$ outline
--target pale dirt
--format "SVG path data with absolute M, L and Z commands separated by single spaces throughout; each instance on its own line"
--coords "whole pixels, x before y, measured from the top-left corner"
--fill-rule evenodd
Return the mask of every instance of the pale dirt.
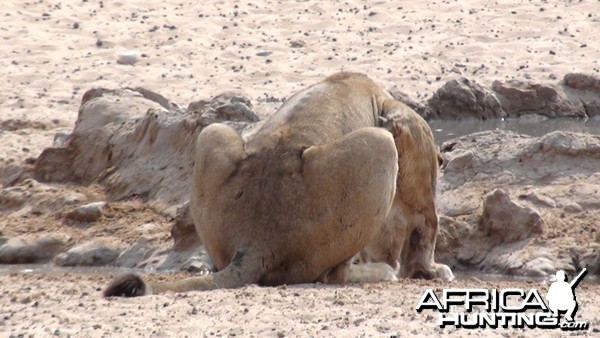
M 515 281 L 490 282 L 471 277 L 464 280 L 447 283 L 439 281 L 402 280 L 397 283 L 338 286 L 312 285 L 285 286 L 276 288 L 249 286 L 240 289 L 145 296 L 140 298 L 103 299 L 100 294 L 101 287 L 109 281 L 110 275 L 58 273 L 17 273 L 0 276 L 2 288 L 0 300 L 0 332 L 39 336 L 108 337 L 201 337 L 205 336 L 270 337 L 290 337 L 321 336 L 344 337 L 438 336 L 445 335 L 460 336 L 525 337 L 557 337 L 566 335 L 560 330 L 521 329 L 471 330 L 448 328 L 441 329 L 436 324 L 438 313 L 427 310 L 417 314 L 415 308 L 425 288 L 439 290 L 443 287 L 462 288 L 522 288 L 526 290 L 536 288 L 544 298 L 548 285 L 544 282 Z M 579 307 L 576 319 L 589 321 L 591 328 L 577 334 L 594 337 L 600 336 L 600 289 L 597 283 L 583 282 L 576 290 Z M 162 279 L 185 275 L 180 273 L 176 275 L 160 275 Z
M 341 70 L 365 72 L 388 88 L 396 86 L 418 100 L 428 97 L 446 81 L 465 74 L 489 86 L 493 80 L 514 79 L 555 82 L 568 72 L 600 73 L 600 46 L 596 39 L 600 22 L 598 1 L 535 1 L 381 2 L 347 1 L 343 3 L 324 1 L 212 1 L 201 4 L 193 1 L 95 1 L 51 2 L 5 1 L 0 11 L 0 89 L 0 167 L 37 157 L 42 150 L 52 144 L 55 133 L 72 130 L 82 94 L 89 88 L 101 86 L 112 88 L 142 86 L 158 92 L 184 106 L 196 99 L 205 99 L 227 90 L 237 89 L 252 99 L 260 115 L 272 114 L 280 102 L 266 102 L 267 95 L 278 101 L 332 73 Z M 247 287 L 237 290 L 170 294 L 132 299 L 101 299 L 100 290 L 112 276 L 105 273 L 16 273 L 0 275 L 0 337 L 23 334 L 27 336 L 121 337 L 142 336 L 164 337 L 185 336 L 376 336 L 487 336 L 522 337 L 561 336 L 561 331 L 523 330 L 498 330 L 472 331 L 436 328 L 436 313 L 417 314 L 414 307 L 425 288 L 442 286 L 484 288 L 520 287 L 547 290 L 544 282 L 486 282 L 473 278 L 447 284 L 437 281 L 402 280 L 398 283 L 344 287 L 308 285 L 273 288 Z M 169 221 L 136 201 L 113 203 L 106 218 L 93 228 L 85 229 L 59 221 L 65 209 L 47 211 L 43 202 L 41 212 L 25 212 L 21 215 L 0 216 L 0 232 L 11 235 L 27 232 L 54 231 L 70 233 L 77 242 L 99 236 L 112 236 L 130 244 L 139 234 L 123 227 L 155 222 L 162 231 L 161 241 L 168 242 Z M 600 337 L 600 286 L 584 282 L 576 291 L 580 306 L 578 318 L 590 321 L 591 329 L 580 334 Z M 133 66 L 116 64 L 117 53 L 134 49 L 145 55 Z M 98 188 L 60 187 L 72 191 L 80 189 L 86 202 L 104 199 Z M 291 48 L 291 41 L 304 41 L 304 47 Z M 264 50 L 272 53 L 266 56 L 256 55 Z M 175 278 L 170 274 L 151 278 Z

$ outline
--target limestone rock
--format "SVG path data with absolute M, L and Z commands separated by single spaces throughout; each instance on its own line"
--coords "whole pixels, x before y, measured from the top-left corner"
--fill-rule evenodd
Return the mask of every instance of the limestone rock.
M 532 137 L 499 130 L 476 133 L 447 141 L 441 147 L 443 160 L 442 174 L 438 182 L 437 207 L 440 217 L 440 231 L 436 253 L 437 260 L 456 268 L 475 269 L 485 272 L 526 276 L 543 276 L 551 274 L 558 269 L 573 271 L 578 269 L 580 263 L 569 254 L 573 249 L 590 251 L 595 243 L 586 243 L 587 234 L 597 233 L 597 225 L 600 220 L 600 136 L 556 131 L 540 137 Z M 586 262 L 594 262 L 592 254 L 585 256 Z M 566 239 L 571 236 L 580 240 Z M 508 196 L 519 196 L 513 200 Z
M 591 266 L 591 273 L 600 275 L 600 247 L 599 247 L 596 252 L 595 258 Z
M 11 163 L 5 166 L 0 167 L 0 187 L 5 187 L 10 186 L 17 182 L 24 172 L 24 166 L 16 163 Z
M 480 85 L 476 82 L 463 77 L 450 81 L 443 85 L 432 97 L 428 102 L 429 112 L 429 118 L 449 119 L 474 118 L 482 119 L 507 117 L 507 115 L 500 104 L 494 93 Z
M 482 224 L 487 231 L 492 235 L 502 240 L 502 242 L 512 242 L 527 238 L 533 235 L 543 233 L 545 225 L 541 215 L 536 211 L 530 208 L 521 206 L 511 200 L 507 193 L 501 189 L 496 189 L 485 197 L 483 204 L 483 213 Z
M 18 208 L 24 205 L 28 200 L 29 195 L 25 190 L 18 187 L 13 187 L 9 188 L 0 190 L 0 210 L 4 210 L 14 208 Z
M 226 123 L 241 132 L 253 125 L 249 121 L 258 121 L 258 116 L 251 110 L 252 105 L 246 98 L 234 95 L 221 95 L 206 103 L 201 112 L 188 112 L 159 94 L 142 88 L 115 90 L 97 88 L 84 93 L 75 127 L 63 147 L 45 149 L 35 163 L 34 176 L 37 180 L 57 182 L 74 182 L 82 184 L 98 183 L 106 186 L 108 197 L 112 200 L 135 196 L 145 199 L 155 208 L 160 211 L 182 203 L 189 198 L 189 187 L 194 160 L 196 137 L 203 127 L 214 122 Z
M 90 241 L 74 247 L 65 252 L 58 255 L 54 260 L 55 264 L 61 266 L 96 266 L 108 264 L 112 262 L 118 257 L 121 250 L 120 248 L 105 243 L 94 241 Z
M 116 266 L 129 268 L 138 267 L 142 267 L 141 263 L 151 257 L 156 250 L 156 248 L 152 245 L 152 241 L 149 237 L 145 236 L 141 236 L 138 240 L 119 254 L 114 263 Z
M 582 103 L 577 101 L 570 101 L 560 86 L 524 82 L 515 80 L 506 82 L 494 81 L 491 88 L 498 94 L 498 98 L 503 109 L 509 116 L 514 117 L 529 114 L 537 114 L 552 117 L 587 117 L 585 109 Z
M 406 93 L 400 90 L 396 87 L 395 87 L 388 90 L 394 99 L 402 102 L 408 106 L 416 112 L 421 116 L 425 118 L 429 117 L 428 107 L 412 98 Z
M 253 111 L 253 107 L 250 100 L 239 94 L 232 92 L 225 92 L 215 97 L 210 101 L 203 101 L 203 100 L 191 103 L 188 107 L 188 111 L 200 115 L 201 124 L 206 125 L 216 122 L 225 121 L 248 122 L 258 122 L 260 117 Z
M 528 193 L 517 196 L 522 200 L 527 200 L 535 204 L 540 206 L 553 208 L 556 207 L 556 201 L 551 198 L 547 196 L 534 192 L 528 192 Z
M 171 230 L 171 234 L 174 241 L 174 249 L 179 250 L 184 250 L 191 247 L 199 246 L 202 244 L 195 227 L 190 210 L 189 201 L 186 201 L 181 207 L 177 209 L 177 213 L 175 218 L 175 222 Z
M 0 211 L 30 211 L 36 213 L 43 213 L 57 211 L 66 206 L 78 204 L 87 200 L 87 196 L 72 190 L 67 187 L 50 185 L 38 182 L 32 179 L 25 179 L 17 185 L 5 188 L 0 190 Z
M 489 89 L 471 80 L 463 77 L 446 82 L 427 102 L 424 109 L 420 109 L 421 105 L 417 103 L 407 103 L 424 117 L 435 119 L 459 119 L 471 117 L 482 119 L 491 118 L 514 117 L 529 115 L 535 115 L 551 117 L 589 117 L 600 116 L 600 78 L 592 75 L 577 73 L 565 74 L 563 81 L 550 84 L 516 80 L 502 81 L 494 81 Z M 397 99 L 403 101 L 401 94 Z
M 67 218 L 77 221 L 84 222 L 93 222 L 99 219 L 102 215 L 102 209 L 106 206 L 106 202 L 96 202 L 83 205 L 73 210 L 66 215 Z
M 563 80 L 565 87 L 565 91 L 571 101 L 580 101 L 588 117 L 593 117 L 600 116 L 600 78 L 592 75 L 577 73 L 566 74 Z
M 117 58 L 117 62 L 118 64 L 127 65 L 132 65 L 138 62 L 140 58 L 140 54 L 138 52 L 134 51 L 125 51 L 127 52 L 122 52 L 118 54 Z
M 32 235 L 26 235 L 10 238 L 0 246 L 0 264 L 20 264 L 44 262 L 50 260 L 57 254 L 63 251 L 68 245 L 70 241 L 70 237 L 62 234 L 41 233 Z
M 590 75 L 579 73 L 569 73 L 564 76 L 563 80 L 566 86 L 576 89 L 585 90 L 591 90 L 600 91 L 600 78 Z
M 202 251 L 197 255 L 192 256 L 181 265 L 180 270 L 196 273 L 205 273 L 214 272 L 214 265 L 211 260 L 203 246 Z
M 300 48 L 305 46 L 306 44 L 307 43 L 303 40 L 299 39 L 295 40 L 290 41 L 290 46 L 293 48 Z

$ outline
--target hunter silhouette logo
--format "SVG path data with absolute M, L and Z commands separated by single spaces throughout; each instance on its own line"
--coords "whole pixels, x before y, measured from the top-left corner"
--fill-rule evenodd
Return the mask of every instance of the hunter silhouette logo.
M 557 318 L 559 315 L 559 311 L 566 311 L 565 318 L 572 323 L 573 318 L 578 306 L 574 291 L 580 281 L 587 272 L 585 268 L 569 283 L 567 283 L 565 272 L 561 270 L 556 273 L 556 281 L 552 283 L 547 293 L 548 306 Z
M 501 289 L 443 289 L 439 296 L 431 289 L 426 289 L 416 307 L 417 312 L 429 309 L 439 312 L 438 325 L 443 328 L 449 326 L 468 329 L 475 328 L 509 328 L 538 328 L 570 330 L 587 330 L 590 324 L 586 321 L 574 321 L 574 317 L 578 307 L 575 295 L 575 289 L 588 271 L 584 268 L 579 274 L 568 283 L 565 271 L 558 271 L 555 276 L 556 280 L 551 284 L 546 297 L 547 305 L 536 289 L 525 290 L 517 288 Z M 560 315 L 564 312 L 565 321 L 560 322 Z M 474 307 L 478 311 L 473 311 Z

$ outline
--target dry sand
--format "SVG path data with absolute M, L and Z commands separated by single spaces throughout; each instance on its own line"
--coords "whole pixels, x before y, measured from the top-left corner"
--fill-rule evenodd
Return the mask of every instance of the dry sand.
M 15 274 L 0 276 L 2 288 L 0 300 L 0 332 L 39 336 L 108 337 L 185 337 L 221 336 L 256 337 L 302 337 L 306 336 L 365 337 L 468 335 L 506 337 L 558 337 L 565 334 L 562 330 L 523 329 L 473 330 L 450 328 L 441 329 L 436 324 L 438 313 L 430 311 L 416 312 L 415 307 L 424 290 L 431 287 L 437 290 L 450 284 L 438 281 L 405 280 L 392 284 L 372 284 L 343 286 L 305 285 L 285 286 L 276 288 L 249 286 L 240 289 L 158 295 L 126 299 L 101 299 L 99 286 L 104 285 L 110 276 L 52 273 Z M 600 336 L 600 292 L 598 284 L 583 283 L 576 289 L 579 308 L 576 319 L 589 321 L 591 326 L 584 334 L 594 337 Z M 542 296 L 546 295 L 547 284 L 543 282 L 488 282 L 473 278 L 451 283 L 451 287 L 509 288 L 514 287 L 527 289 L 537 288 Z
M 446 81 L 463 74 L 488 85 L 494 80 L 515 79 L 555 82 L 568 72 L 600 73 L 600 45 L 598 41 L 600 14 L 598 1 L 377 1 L 347 1 L 340 3 L 325 1 L 221 1 L 134 1 L 5 1 L 0 11 L 0 63 L 2 79 L 0 94 L 0 166 L 34 157 L 52 143 L 55 133 L 72 130 L 81 97 L 87 89 L 100 86 L 111 88 L 143 86 L 158 92 L 182 105 L 229 90 L 239 90 L 252 99 L 261 115 L 271 114 L 286 96 L 338 70 L 365 72 L 389 88 L 396 86 L 417 100 L 428 97 Z M 301 286 L 282 288 L 261 288 L 250 286 L 239 290 L 154 296 L 137 299 L 101 300 L 99 290 L 110 277 L 99 274 L 33 274 L 0 275 L 0 336 L 17 334 L 88 336 L 313 336 L 470 335 L 469 331 L 437 328 L 431 314 L 417 314 L 413 309 L 425 286 L 441 287 L 441 282 L 403 281 L 397 284 L 339 287 Z M 600 286 L 585 283 L 578 288 L 579 316 L 592 322 L 586 335 L 600 336 Z M 471 279 L 451 284 L 458 286 L 500 288 L 508 285 L 545 288 L 540 282 L 485 283 Z M 560 331 L 527 330 L 523 331 L 477 331 L 476 335 L 531 336 L 560 335 Z M 137 50 L 142 56 L 136 65 L 116 64 L 119 52 Z

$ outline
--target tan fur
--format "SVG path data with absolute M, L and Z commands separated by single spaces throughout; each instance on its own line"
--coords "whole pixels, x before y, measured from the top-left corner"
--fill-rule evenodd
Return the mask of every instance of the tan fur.
M 316 282 L 334 283 L 396 280 L 392 266 L 399 268 L 400 276 L 415 276 L 453 278 L 450 269 L 433 261 L 437 224 L 434 200 L 437 169 L 437 153 L 429 127 L 423 119 L 364 75 L 352 73 L 339 73 L 294 95 L 261 128 L 247 144 L 231 127 L 219 124 L 208 125 L 198 137 L 196 159 L 191 190 L 191 209 L 197 231 L 219 272 L 173 282 L 136 285 L 133 277 L 114 280 L 105 295 L 128 295 L 118 288 L 124 285 L 142 295 L 168 290 L 182 291 L 237 287 L 251 283 L 273 285 Z M 353 257 L 362 251 L 363 264 L 351 264 Z

